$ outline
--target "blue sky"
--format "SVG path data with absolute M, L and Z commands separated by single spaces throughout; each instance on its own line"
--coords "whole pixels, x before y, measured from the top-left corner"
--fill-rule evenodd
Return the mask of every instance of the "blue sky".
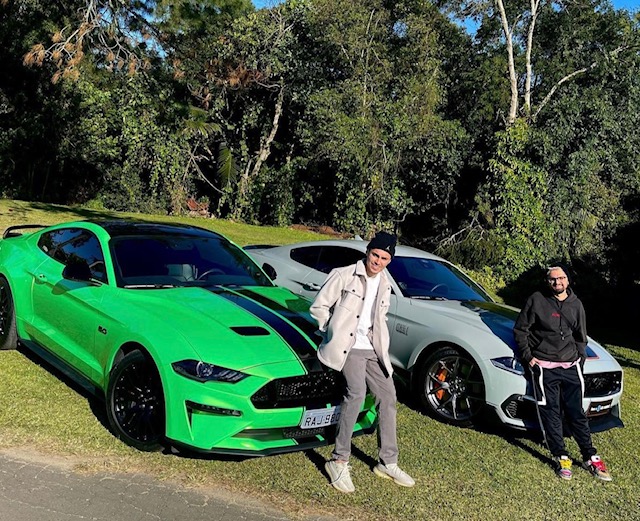
M 615 8 L 622 9 L 626 9 L 630 11 L 635 11 L 640 9 L 640 0 L 613 0 L 613 4 Z
M 627 9 L 631 11 L 640 10 L 640 0 L 611 0 L 615 8 L 622 9 Z M 277 0 L 253 0 L 254 5 L 257 7 L 262 7 L 272 5 L 275 3 L 278 3 Z

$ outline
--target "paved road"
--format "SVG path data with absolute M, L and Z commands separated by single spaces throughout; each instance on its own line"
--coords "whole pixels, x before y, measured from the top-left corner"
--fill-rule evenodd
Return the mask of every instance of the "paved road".
M 3 451 L 0 455 L 0 521 L 220 521 L 288 521 L 292 519 L 281 512 L 248 497 L 234 496 L 230 494 L 204 493 L 153 479 L 148 476 L 136 474 L 87 474 L 77 473 L 63 460 L 51 462 L 25 454 Z M 329 521 L 329 518 L 309 517 L 304 521 Z

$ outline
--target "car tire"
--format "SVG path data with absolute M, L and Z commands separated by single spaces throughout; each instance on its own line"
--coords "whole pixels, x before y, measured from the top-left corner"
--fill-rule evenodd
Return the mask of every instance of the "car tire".
M 127 444 L 141 451 L 156 451 L 162 448 L 165 435 L 165 403 L 161 380 L 155 365 L 151 359 L 139 350 L 134 350 L 126 355 L 116 363 L 111 372 L 107 390 L 106 402 L 108 419 L 113 432 L 120 439 Z
M 443 422 L 461 427 L 471 427 L 477 419 L 485 404 L 485 387 L 481 371 L 474 359 L 464 351 L 448 346 L 437 349 L 425 359 L 421 365 L 417 385 L 420 403 L 423 410 L 431 416 Z
M 8 281 L 4 278 L 0 277 L 0 350 L 12 350 L 17 348 L 18 342 L 14 302 Z

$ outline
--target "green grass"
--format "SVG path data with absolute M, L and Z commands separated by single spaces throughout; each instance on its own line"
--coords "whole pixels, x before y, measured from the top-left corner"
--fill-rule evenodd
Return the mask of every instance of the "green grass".
M 401 402 L 397 411 L 401 466 L 418 480 L 415 489 L 402 489 L 370 472 L 377 452 L 375 435 L 354 438 L 353 476 L 356 492 L 348 496 L 331 489 L 321 469 L 324 461 L 330 454 L 330 448 L 257 459 L 193 458 L 157 453 L 140 453 L 118 442 L 107 430 L 101 403 L 87 396 L 23 351 L 0 352 L 0 449 L 19 448 L 54 455 L 74 456 L 79 471 L 144 472 L 191 486 L 241 491 L 267 500 L 290 513 L 326 513 L 345 519 L 390 520 L 454 519 L 537 520 L 640 520 L 640 452 L 637 433 L 640 426 L 640 353 L 627 348 L 607 346 L 625 369 L 625 388 L 622 405 L 624 428 L 594 435 L 594 442 L 610 468 L 615 481 L 604 484 L 577 467 L 570 483 L 559 480 L 548 465 L 546 450 L 529 438 L 450 427 L 426 417 Z M 92 216 L 80 209 L 0 200 L 0 228 L 20 221 L 50 223 Z M 277 243 L 300 240 L 314 234 L 284 229 L 267 229 L 207 219 L 182 219 L 221 231 L 240 243 L 261 242 Z M 577 446 L 570 440 L 569 449 L 577 457 Z
M 118 218 L 165 222 L 175 222 L 189 224 L 213 230 L 223 234 L 241 246 L 249 244 L 284 244 L 309 240 L 317 240 L 328 237 L 314 232 L 291 228 L 279 227 L 257 226 L 217 219 L 181 216 L 181 217 L 105 211 L 43 203 L 35 203 L 13 200 L 0 200 L 0 233 L 9 226 L 25 224 L 40 224 L 47 225 L 76 220 L 112 218 Z

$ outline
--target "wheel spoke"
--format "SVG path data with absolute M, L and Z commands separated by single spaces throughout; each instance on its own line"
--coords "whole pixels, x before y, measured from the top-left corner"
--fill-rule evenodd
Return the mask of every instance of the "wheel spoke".
M 114 384 L 113 391 L 113 407 L 116 423 L 123 433 L 137 442 L 146 443 L 151 443 L 160 439 L 163 431 L 162 394 L 162 388 L 148 364 L 143 360 L 136 360 L 123 368 Z
M 457 395 L 453 394 L 455 395 L 452 395 L 451 406 L 452 404 L 451 411 L 454 419 L 456 420 L 460 419 L 458 417 L 458 410 L 457 402 L 458 404 Z
M 447 406 L 448 405 L 452 402 L 453 398 L 450 394 L 450 396 L 449 399 L 444 401 L 439 402 L 439 405 L 436 407 L 440 410 L 443 410 L 448 411 Z

